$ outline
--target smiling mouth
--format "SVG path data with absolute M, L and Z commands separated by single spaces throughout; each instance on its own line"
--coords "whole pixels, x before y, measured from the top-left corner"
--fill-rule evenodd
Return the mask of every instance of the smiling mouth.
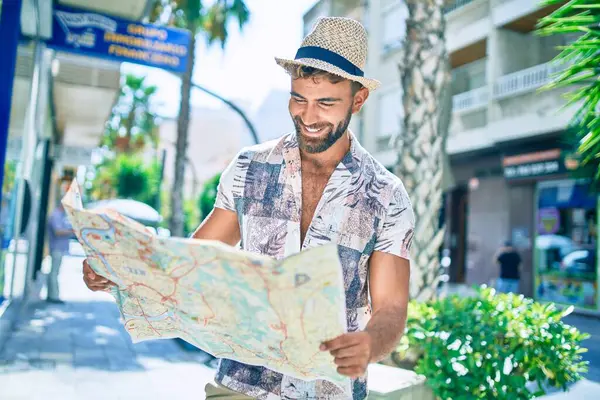
M 304 125 L 302 125 L 303 128 L 305 132 L 311 135 L 316 135 L 324 131 L 325 129 L 325 127 L 315 128 L 311 128 Z

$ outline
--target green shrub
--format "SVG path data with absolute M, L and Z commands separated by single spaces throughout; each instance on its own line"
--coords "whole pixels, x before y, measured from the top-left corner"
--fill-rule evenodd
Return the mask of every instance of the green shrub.
M 587 372 L 587 362 L 582 361 L 581 353 L 587 351 L 579 344 L 589 336 L 566 324 L 561 319 L 573 309 L 563 311 L 550 304 L 538 303 L 521 295 L 497 294 L 494 289 L 482 286 L 473 297 L 462 297 L 454 295 L 427 303 L 411 302 L 408 315 L 406 334 L 398 350 L 400 356 L 405 357 L 411 353 L 416 356 L 415 372 L 426 376 L 428 384 L 440 399 L 529 399 L 544 394 L 543 387 L 553 386 L 565 390 L 568 384 L 581 379 L 581 374 Z
M 95 199 L 124 198 L 129 198 L 143 202 L 152 206 L 156 206 L 158 193 L 158 188 L 160 176 L 160 164 L 152 161 L 147 162 L 139 155 L 122 153 L 117 155 L 114 159 L 105 159 L 102 164 L 97 166 L 93 180 L 90 185 L 91 197 Z
M 217 195 L 218 185 L 220 181 L 221 173 L 218 173 L 213 177 L 205 182 L 203 186 L 203 189 L 198 199 L 198 205 L 200 212 L 200 219 L 203 220 L 209 215 L 213 208 L 216 200 Z

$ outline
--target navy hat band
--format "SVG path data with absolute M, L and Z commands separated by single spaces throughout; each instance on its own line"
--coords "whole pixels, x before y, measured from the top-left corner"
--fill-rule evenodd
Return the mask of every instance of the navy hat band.
M 305 47 L 301 47 L 297 52 L 295 58 L 297 60 L 303 58 L 310 58 L 323 61 L 333 65 L 354 76 L 364 77 L 364 72 L 351 62 L 342 56 L 336 53 L 321 47 L 313 46 L 307 46 Z

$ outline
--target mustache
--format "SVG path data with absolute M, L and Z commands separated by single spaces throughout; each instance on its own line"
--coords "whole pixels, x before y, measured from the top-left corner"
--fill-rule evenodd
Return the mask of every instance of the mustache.
M 324 122 L 308 125 L 303 122 L 299 116 L 294 117 L 294 119 L 298 124 L 299 124 L 310 129 L 317 129 L 326 128 L 331 126 L 331 124 Z

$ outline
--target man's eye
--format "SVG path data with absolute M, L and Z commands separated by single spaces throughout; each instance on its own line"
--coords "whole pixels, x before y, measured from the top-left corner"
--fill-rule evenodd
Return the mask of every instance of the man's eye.
M 330 107 L 334 105 L 333 103 L 321 103 L 322 106 L 326 107 Z
M 302 104 L 304 104 L 306 101 L 304 99 L 294 98 L 295 102 Z

